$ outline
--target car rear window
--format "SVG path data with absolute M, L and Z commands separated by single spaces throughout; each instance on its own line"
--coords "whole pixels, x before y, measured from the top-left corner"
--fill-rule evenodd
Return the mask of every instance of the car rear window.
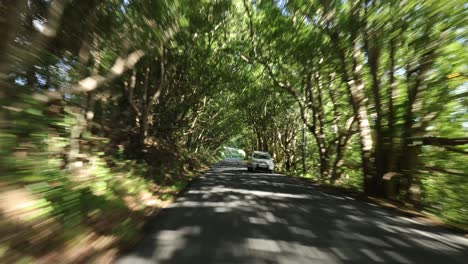
M 269 159 L 272 157 L 268 154 L 264 154 L 254 153 L 253 157 L 259 159 Z

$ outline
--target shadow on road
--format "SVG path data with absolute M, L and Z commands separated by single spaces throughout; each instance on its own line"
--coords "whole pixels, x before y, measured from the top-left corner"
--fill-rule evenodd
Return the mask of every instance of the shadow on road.
M 467 239 L 440 228 L 426 225 L 402 216 L 395 215 L 374 205 L 359 201 L 345 195 L 337 195 L 322 191 L 299 180 L 278 174 L 248 173 L 241 162 L 233 160 L 220 163 L 194 183 L 187 192 L 161 214 L 152 224 L 145 239 L 130 253 L 120 259 L 117 263 L 314 263 L 465 263 L 468 258 L 468 244 Z

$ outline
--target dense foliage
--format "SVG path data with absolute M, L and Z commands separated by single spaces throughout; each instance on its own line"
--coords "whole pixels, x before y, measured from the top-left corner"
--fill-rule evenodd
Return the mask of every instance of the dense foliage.
M 41 257 L 55 258 L 47 252 L 58 245 L 64 247 L 87 232 L 121 241 L 132 241 L 142 220 L 185 184 L 188 174 L 215 160 L 219 154 L 241 156 L 254 150 L 270 151 L 283 172 L 314 178 L 323 183 L 344 185 L 363 190 L 366 194 L 404 201 L 434 213 L 455 224 L 467 225 L 468 160 L 467 153 L 468 112 L 466 22 L 466 5 L 464 1 L 392 1 L 216 0 L 191 1 L 187 0 L 52 0 L 14 1 L 0 0 L 0 124 L 1 218 L 0 235 L 12 238 L 0 245 L 0 257 L 16 259 L 28 252 L 27 260 Z M 67 257 L 70 262 L 94 259 L 99 255 L 77 257 L 70 249 Z M 54 241 L 51 245 L 36 246 L 42 241 Z M 115 222 L 105 227 L 102 223 L 111 218 Z M 14 206 L 9 199 L 21 201 Z
M 280 96 L 288 109 L 296 109 L 295 122 L 286 121 L 293 111 L 280 111 L 279 115 L 270 115 L 275 121 L 284 120 L 290 125 L 296 122 L 292 142 L 301 142 L 302 148 L 293 143 L 288 149 L 295 154 L 295 165 L 303 158 L 302 173 L 309 167 L 309 172 L 323 182 L 342 183 L 363 188 L 366 194 L 401 200 L 434 212 L 443 212 L 445 218 L 460 224 L 467 222 L 466 200 L 461 193 L 467 190 L 466 180 L 467 170 L 466 161 L 467 127 L 466 94 L 466 29 L 463 14 L 466 9 L 462 1 L 428 1 L 422 2 L 413 1 L 289 1 L 242 1 L 247 21 L 244 25 L 245 38 L 249 45 L 243 52 L 243 58 L 255 68 L 262 87 L 273 87 L 287 94 Z M 285 136 L 267 140 L 269 147 L 274 148 Z M 265 128 L 263 122 L 254 122 L 259 131 L 275 131 Z M 300 133 L 301 125 L 305 125 L 311 140 Z M 280 105 L 274 98 L 270 100 L 275 108 Z M 255 112 L 263 120 L 262 109 Z M 264 144 L 261 138 L 269 133 L 265 133 L 256 137 Z M 295 101 L 295 107 L 288 106 L 291 100 Z M 283 157 L 289 156 L 282 149 Z M 287 129 L 283 128 L 279 130 L 286 133 Z

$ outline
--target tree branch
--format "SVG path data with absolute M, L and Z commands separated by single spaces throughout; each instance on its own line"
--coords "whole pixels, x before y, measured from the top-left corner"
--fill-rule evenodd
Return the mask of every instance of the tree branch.
M 409 138 L 410 143 L 416 145 L 424 145 L 443 146 L 450 146 L 467 145 L 468 143 L 468 137 L 458 138 L 435 137 L 434 137 L 411 137 L 413 138 Z
M 434 171 L 449 174 L 459 176 L 468 176 L 467 174 L 462 172 L 462 171 L 450 169 L 445 169 L 440 167 L 434 166 L 426 166 L 423 168 L 427 170 Z
M 92 91 L 99 87 L 108 83 L 112 81 L 123 74 L 127 70 L 133 68 L 135 65 L 145 54 L 142 50 L 138 50 L 131 53 L 128 57 L 124 58 L 119 57 L 114 64 L 109 72 L 105 76 L 100 75 L 96 75 L 88 77 L 78 82 L 78 83 L 67 89 L 56 91 L 52 91 L 47 93 L 44 98 L 43 94 L 36 94 L 36 97 L 42 99 L 47 102 L 60 99 L 66 94 L 75 94 Z

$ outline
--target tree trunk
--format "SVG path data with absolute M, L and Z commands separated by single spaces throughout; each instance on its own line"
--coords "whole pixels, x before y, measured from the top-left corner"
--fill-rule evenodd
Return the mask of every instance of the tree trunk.
M 146 70 L 144 82 L 143 86 L 142 109 L 140 116 L 140 118 L 139 144 L 142 151 L 145 147 L 145 142 L 147 135 L 148 131 L 149 123 L 150 105 L 151 107 L 152 102 L 149 95 L 149 86 L 151 70 L 150 67 L 147 67 Z
M 368 60 L 367 64 L 370 70 L 372 82 L 372 86 L 371 86 L 373 97 L 374 106 L 376 118 L 375 117 L 374 150 L 375 169 L 374 184 L 377 192 L 384 195 L 382 178 L 385 172 L 385 168 L 383 146 L 383 140 L 382 113 L 381 92 L 379 72 L 380 58 L 380 51 L 379 40 L 374 37 L 375 33 L 370 33 L 365 25 L 364 28 L 364 40 L 366 52 Z
M 346 59 L 346 54 L 343 46 L 344 44 L 337 31 L 331 30 L 328 33 L 332 41 L 337 44 L 336 49 L 341 68 L 343 81 L 347 84 L 348 91 L 352 107 L 358 123 L 361 152 L 361 167 L 364 179 L 364 190 L 367 195 L 377 195 L 381 192 L 377 189 L 379 179 L 376 179 L 375 174 L 373 158 L 373 151 L 374 143 L 372 137 L 371 129 L 365 100 L 364 81 L 361 71 L 363 67 L 360 47 L 360 43 L 357 30 L 360 28 L 359 21 L 359 2 L 356 2 L 351 9 L 352 22 L 354 31 L 351 33 L 352 57 L 352 63 L 348 63 Z M 334 10 L 328 1 L 321 1 L 326 13 L 325 21 L 331 24 L 336 17 Z
M 302 133 L 302 165 L 303 175 L 306 175 L 307 173 L 307 165 L 306 161 L 307 153 L 307 135 L 306 126 L 307 125 L 303 124 Z
M 406 199 L 411 203 L 417 207 L 420 203 L 420 196 L 421 184 L 420 180 L 414 177 L 419 161 L 418 157 L 420 150 L 420 146 L 415 145 L 412 139 L 415 135 L 415 131 L 414 127 L 415 123 L 414 106 L 418 102 L 421 92 L 421 88 L 426 76 L 432 65 L 435 50 L 431 50 L 422 55 L 415 70 L 411 69 L 409 64 L 407 68 L 407 80 L 408 84 L 407 93 L 407 99 L 405 103 L 405 107 L 403 131 L 403 136 L 402 155 L 400 161 L 400 169 L 407 178 L 406 195 Z M 414 78 L 413 82 L 410 81 Z
M 0 81 L 4 81 L 7 77 L 9 72 L 9 68 L 12 64 L 13 56 L 12 49 L 14 46 L 14 42 L 18 29 L 20 26 L 22 17 L 21 15 L 26 10 L 28 1 L 24 0 L 17 0 L 13 1 L 0 1 L 0 18 L 1 16 L 0 22 Z
M 396 116 L 394 106 L 394 100 L 397 87 L 397 82 L 395 76 L 395 63 L 396 44 L 393 38 L 390 43 L 390 58 L 389 89 L 387 94 L 388 100 L 388 130 L 386 134 L 386 144 L 385 148 L 386 156 L 386 166 L 388 171 L 394 171 L 396 166 L 396 159 L 394 156 L 395 132 L 395 128 Z
M 361 53 L 358 40 L 356 38 L 353 49 L 353 61 L 352 74 L 353 78 L 347 82 L 353 108 L 358 123 L 361 151 L 361 160 L 362 164 L 361 166 L 364 178 L 364 190 L 366 194 L 375 196 L 381 193 L 378 188 L 380 181 L 377 179 L 373 165 L 374 165 L 373 158 L 373 150 L 374 144 L 368 114 L 365 103 L 365 99 L 364 84 L 361 72 L 363 66 L 360 62 L 361 58 Z M 343 53 L 342 62 L 346 63 Z

